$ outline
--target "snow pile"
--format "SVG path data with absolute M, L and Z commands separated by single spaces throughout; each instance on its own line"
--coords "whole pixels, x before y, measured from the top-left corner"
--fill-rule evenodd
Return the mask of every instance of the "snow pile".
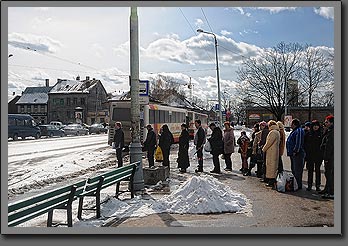
M 207 175 L 203 175 L 199 176 L 193 176 L 186 181 L 175 191 L 172 194 L 164 196 L 158 200 L 151 199 L 145 200 L 138 196 L 134 199 L 128 201 L 122 201 L 112 198 L 101 207 L 103 217 L 115 217 L 119 218 L 130 217 L 142 217 L 157 213 L 197 214 L 231 212 L 242 212 L 247 206 L 247 198 L 242 194 L 233 192 L 229 187 L 220 182 L 214 177 Z
M 194 176 L 188 180 L 180 187 L 170 195 L 163 197 L 160 201 L 164 203 L 167 208 L 167 212 L 172 213 L 195 214 L 211 213 L 234 212 L 240 212 L 247 204 L 245 196 L 239 193 L 235 193 L 227 186 L 220 182 L 214 177 L 207 175 L 203 175 L 201 176 Z

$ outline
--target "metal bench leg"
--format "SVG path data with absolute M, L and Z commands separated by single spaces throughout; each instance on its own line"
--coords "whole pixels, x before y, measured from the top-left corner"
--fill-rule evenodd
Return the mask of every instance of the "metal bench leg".
M 82 220 L 82 216 L 83 204 L 83 199 L 84 197 L 83 196 L 79 198 L 79 200 L 78 213 L 77 218 L 80 220 Z
M 73 226 L 72 223 L 72 208 L 73 207 L 69 206 L 67 208 L 67 221 L 68 227 L 72 227 Z
M 101 217 L 101 212 L 100 203 L 101 205 L 100 200 L 100 193 L 99 191 L 96 195 L 96 217 L 99 218 Z
M 53 210 L 52 210 L 48 212 L 47 227 L 52 227 L 53 215 Z

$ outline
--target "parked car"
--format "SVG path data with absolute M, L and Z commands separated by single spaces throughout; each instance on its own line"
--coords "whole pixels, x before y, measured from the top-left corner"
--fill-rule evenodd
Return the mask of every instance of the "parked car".
M 98 134 L 103 133 L 107 133 L 108 129 L 107 131 L 107 127 L 106 129 L 103 124 L 92 124 L 89 128 L 89 134 L 94 133 Z
M 66 126 L 63 129 L 65 133 L 65 135 L 76 135 L 74 136 L 81 135 L 87 135 L 89 133 L 88 128 L 85 127 L 79 124 L 70 124 Z
M 61 128 L 58 127 L 60 126 L 53 125 L 49 124 L 51 125 L 39 125 L 39 126 L 41 130 L 41 136 L 47 136 L 49 137 L 58 136 L 62 137 L 65 136 L 65 131 Z
M 12 138 L 14 141 L 18 140 L 18 136 L 24 139 L 27 137 L 34 137 L 37 139 L 41 137 L 41 131 L 39 127 L 36 124 L 33 117 L 27 114 L 8 114 L 8 138 Z
M 51 125 L 59 126 L 57 127 L 60 128 L 60 129 L 66 126 L 61 122 L 59 121 L 51 121 L 50 124 Z

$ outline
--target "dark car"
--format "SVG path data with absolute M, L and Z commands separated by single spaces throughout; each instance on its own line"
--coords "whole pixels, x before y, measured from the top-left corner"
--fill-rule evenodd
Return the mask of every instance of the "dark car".
M 88 135 L 88 129 L 85 127 L 79 124 L 70 124 L 66 126 L 62 129 L 65 131 L 65 135 L 76 135 L 74 136 L 81 135 Z
M 41 136 L 46 136 L 51 137 L 58 136 L 62 137 L 65 136 L 65 131 L 58 126 L 49 124 L 51 125 L 39 125 L 39 126 L 41 130 Z
M 90 135 L 92 133 L 100 134 L 101 133 L 107 133 L 107 128 L 105 128 L 103 124 L 93 124 L 89 127 L 89 131 Z

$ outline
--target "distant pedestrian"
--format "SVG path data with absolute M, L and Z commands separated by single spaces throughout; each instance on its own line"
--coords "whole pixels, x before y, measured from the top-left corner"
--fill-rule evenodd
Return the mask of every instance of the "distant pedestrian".
M 269 134 L 267 136 L 265 146 L 264 144 L 262 151 L 267 154 L 266 155 L 266 178 L 268 181 L 266 185 L 270 187 L 274 187 L 278 171 L 279 159 L 279 155 L 280 137 L 279 128 L 275 120 L 270 120 L 268 123 L 269 130 Z
M 123 131 L 121 122 L 116 122 L 115 125 L 115 131 L 113 140 L 115 148 L 116 148 L 116 157 L 118 165 L 118 167 L 122 167 L 123 165 L 122 151 L 124 146 L 124 133 Z
M 323 152 L 323 156 L 325 172 L 326 184 L 324 189 L 322 193 L 324 193 L 321 198 L 334 199 L 334 116 L 330 115 L 326 117 L 325 122 L 326 129 L 322 140 L 321 149 Z
M 231 154 L 234 153 L 235 142 L 234 131 L 232 127 L 230 126 L 230 122 L 226 121 L 228 122 L 224 122 L 224 133 L 223 137 L 224 151 L 224 156 L 225 164 L 226 166 L 224 170 L 227 171 L 232 171 L 232 165 Z
M 244 176 L 251 176 L 251 170 L 256 166 L 257 162 L 256 148 L 255 140 L 257 141 L 256 136 L 256 134 L 260 131 L 258 122 L 253 127 L 253 131 L 251 135 L 251 140 L 249 144 L 249 148 L 251 148 L 251 153 L 249 165 L 248 171 L 244 173 Z
M 197 131 L 194 138 L 194 143 L 196 147 L 198 162 L 198 168 L 194 171 L 197 172 L 203 172 L 203 146 L 206 140 L 206 135 L 204 130 L 201 125 L 201 120 L 195 120 L 195 126 L 197 129 Z
M 169 154 L 170 156 L 170 148 L 173 143 L 174 143 L 174 139 L 173 136 L 168 127 L 166 124 L 161 127 L 161 134 L 159 138 L 159 145 L 162 150 L 163 156 L 163 166 L 167 166 L 170 167 Z
M 243 174 L 248 171 L 247 154 L 247 152 L 250 140 L 247 136 L 245 131 L 242 131 L 241 134 L 242 135 L 238 138 L 237 143 L 239 146 L 238 152 L 240 153 L 242 162 L 242 166 L 241 171 Z
M 178 168 L 180 168 L 180 170 L 178 170 L 182 173 L 185 173 L 187 168 L 190 166 L 189 159 L 188 151 L 189 149 L 189 141 L 190 139 L 186 124 L 182 124 L 181 127 L 181 133 L 179 137 L 179 143 L 178 162 Z
M 321 170 L 320 170 L 323 159 L 322 151 L 320 150 L 320 146 L 322 142 L 323 134 L 319 121 L 313 120 L 311 123 L 310 130 L 305 133 L 305 146 L 306 158 L 305 156 L 308 179 L 308 184 L 307 189 L 309 192 L 312 188 L 313 182 L 313 172 L 315 172 L 315 183 L 316 191 L 320 192 L 321 178 Z
M 284 172 L 283 171 L 284 169 L 283 164 L 282 157 L 284 153 L 285 147 L 285 143 L 286 139 L 285 130 L 283 123 L 280 121 L 278 121 L 277 124 L 279 128 L 280 137 L 279 148 L 279 156 L 278 173 Z
M 156 135 L 151 125 L 147 125 L 146 127 L 148 131 L 147 134 L 146 139 L 143 145 L 144 145 L 144 150 L 147 151 L 147 157 L 149 165 L 150 168 L 154 167 L 154 153 L 156 148 L 157 138 L 156 140 Z
M 266 142 L 266 139 L 269 132 L 268 126 L 266 122 L 265 121 L 261 121 L 263 122 L 260 122 L 261 136 L 261 138 L 259 142 L 259 148 L 262 150 L 263 147 Z M 262 178 L 264 178 L 260 181 L 264 182 L 268 182 L 267 178 L 265 177 L 266 173 L 266 153 L 262 152 L 263 159 L 262 162 Z
M 211 171 L 209 172 L 213 173 L 221 173 L 220 167 L 219 156 L 219 155 L 223 154 L 224 148 L 223 143 L 224 145 L 223 139 L 222 132 L 220 128 L 215 125 L 215 123 L 211 123 L 209 126 L 212 131 L 211 137 L 207 140 L 210 142 L 211 148 L 211 152 L 209 152 L 213 155 L 213 159 L 214 169 Z
M 304 145 L 304 131 L 302 127 L 301 129 L 300 121 L 297 119 L 293 119 L 291 123 L 291 125 L 292 131 L 287 139 L 286 144 L 287 154 L 290 158 L 291 164 L 291 170 L 296 180 L 298 185 L 298 189 L 302 189 L 302 182 L 304 163 L 305 156 Z
M 252 155 L 256 163 L 257 167 L 257 169 L 256 174 L 258 178 L 262 178 L 263 174 L 263 168 L 262 170 L 263 160 L 263 154 L 262 150 L 259 146 L 259 141 L 260 143 L 262 131 L 258 128 L 261 125 L 257 124 L 256 127 L 254 126 L 255 137 L 253 142 L 253 146 Z

